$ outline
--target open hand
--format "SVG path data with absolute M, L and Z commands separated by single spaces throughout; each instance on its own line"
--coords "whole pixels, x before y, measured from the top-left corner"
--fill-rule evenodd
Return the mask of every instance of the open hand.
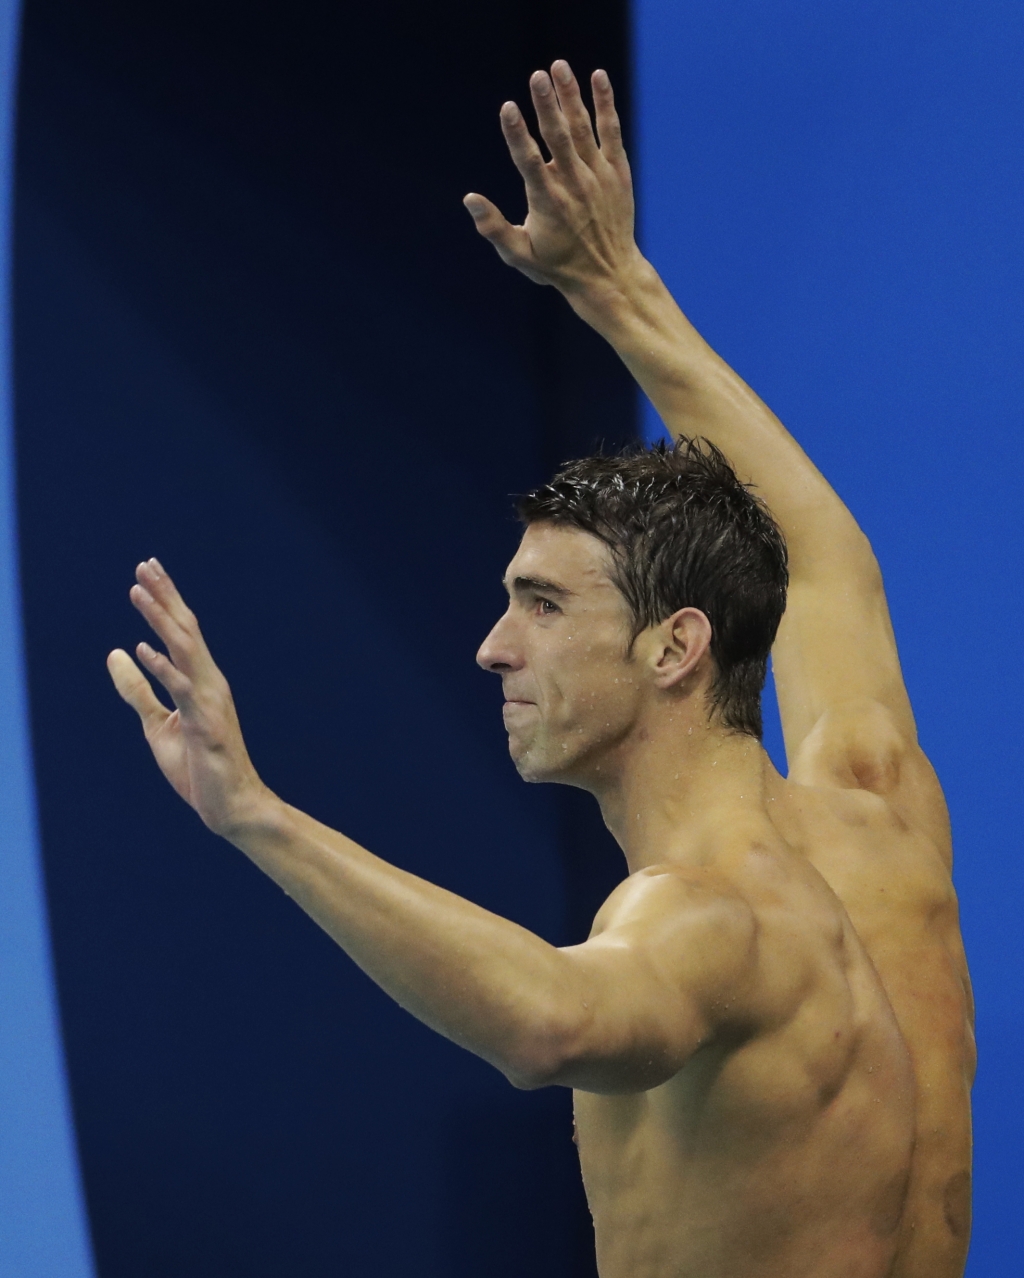
M 476 192 L 463 200 L 481 235 L 494 245 L 501 259 L 536 282 L 555 285 L 570 298 L 591 286 L 615 286 L 618 279 L 641 259 L 634 237 L 634 207 L 631 178 L 610 82 L 605 71 L 595 71 L 591 79 L 597 132 L 567 61 L 553 63 L 550 74 L 540 70 L 531 77 L 530 88 L 540 133 L 552 157 L 547 163 L 515 102 L 506 102 L 501 110 L 501 125 L 511 156 L 525 183 L 529 211 L 523 225 L 511 225 L 492 202 Z
M 248 757 L 228 683 L 213 661 L 195 619 L 157 559 L 139 564 L 129 598 L 166 646 L 168 655 L 155 651 L 148 643 L 140 643 L 135 650 L 140 663 L 167 691 L 176 709 L 167 710 L 128 653 L 117 648 L 107 658 L 108 669 L 119 694 L 139 715 L 147 741 L 162 772 L 180 796 L 186 800 L 213 831 L 229 836 L 232 829 L 253 816 L 259 801 L 269 796 Z

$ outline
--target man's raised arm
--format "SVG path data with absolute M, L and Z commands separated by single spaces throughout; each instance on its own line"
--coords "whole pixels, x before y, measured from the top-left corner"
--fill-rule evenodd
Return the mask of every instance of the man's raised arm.
M 813 740 L 811 752 L 837 783 L 884 790 L 892 777 L 891 753 L 916 746 L 914 722 L 901 673 L 878 564 L 869 544 L 846 507 L 772 412 L 694 330 L 634 241 L 631 177 L 608 76 L 599 70 L 592 77 L 596 132 L 568 63 L 555 62 L 551 73 L 535 72 L 530 87 L 540 132 L 552 158 L 546 162 L 515 103 L 504 104 L 500 122 L 513 159 L 525 182 L 529 212 L 523 225 L 513 227 L 483 195 L 469 194 L 464 201 L 480 233 L 492 243 L 504 261 L 537 282 L 557 286 L 578 314 L 612 344 L 675 436 L 705 436 L 724 451 L 742 480 L 753 483 L 779 522 L 789 547 L 791 578 L 789 604 L 772 657 L 790 766 L 799 769 L 801 747 Z

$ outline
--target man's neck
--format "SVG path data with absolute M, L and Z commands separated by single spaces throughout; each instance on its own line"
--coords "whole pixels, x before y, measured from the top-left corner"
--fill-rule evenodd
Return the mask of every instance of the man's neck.
M 639 728 L 621 748 L 616 759 L 592 790 L 599 802 L 604 820 L 624 851 L 630 872 L 663 863 L 701 864 L 720 841 L 716 836 L 739 820 L 765 819 L 781 780 L 760 743 L 751 736 L 726 730 L 716 723 L 708 724 L 702 714 L 668 714 Z

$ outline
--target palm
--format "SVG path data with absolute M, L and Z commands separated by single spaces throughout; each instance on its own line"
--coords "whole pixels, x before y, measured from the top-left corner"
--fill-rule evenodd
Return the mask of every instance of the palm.
M 502 109 L 501 124 L 512 158 L 524 180 L 529 209 L 523 225 L 513 227 L 493 204 L 476 194 L 465 197 L 480 233 L 492 243 L 503 260 L 539 283 L 552 284 L 567 292 L 580 285 L 606 279 L 638 254 L 634 238 L 634 209 L 630 171 L 621 140 L 621 130 L 607 77 L 598 71 L 593 78 L 597 133 L 567 63 L 555 62 L 552 79 L 538 71 L 530 82 L 541 135 L 552 156 L 546 162 L 516 105 L 508 102 Z
M 129 597 L 167 646 L 167 656 L 142 643 L 136 650 L 140 662 L 163 686 L 175 704 L 173 712 L 163 705 L 133 659 L 123 650 L 115 650 L 108 658 L 108 668 L 119 693 L 139 714 L 148 744 L 160 769 L 179 796 L 189 803 L 212 829 L 224 832 L 257 795 L 266 793 L 248 757 L 229 688 L 206 647 L 196 621 L 163 569 L 153 560 L 138 567 L 138 582 Z
M 147 739 L 159 768 L 179 796 L 194 807 L 192 798 L 193 788 L 190 772 L 188 743 L 182 727 L 180 711 L 175 709 L 151 734 L 147 733 Z

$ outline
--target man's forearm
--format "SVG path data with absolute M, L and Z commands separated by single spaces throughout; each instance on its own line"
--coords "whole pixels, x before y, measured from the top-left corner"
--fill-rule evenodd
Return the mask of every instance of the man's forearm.
M 436 1030 L 497 1066 L 518 1086 L 537 1086 L 549 1080 L 560 1065 L 572 1026 L 574 973 L 566 956 L 534 934 L 463 899 L 379 859 L 349 839 L 278 800 L 269 798 L 255 817 L 227 836 L 301 905 L 375 982 L 403 1007 Z
M 863 542 L 853 518 L 801 448 L 766 405 L 710 347 L 683 314 L 652 266 L 641 257 L 611 285 L 566 294 L 576 313 L 611 343 L 674 435 L 705 436 L 722 449 L 744 481 L 753 482 L 782 527 L 790 548 L 792 566 L 798 571 L 813 564 L 826 535 L 833 558 L 838 537 L 849 537 L 852 545 Z

